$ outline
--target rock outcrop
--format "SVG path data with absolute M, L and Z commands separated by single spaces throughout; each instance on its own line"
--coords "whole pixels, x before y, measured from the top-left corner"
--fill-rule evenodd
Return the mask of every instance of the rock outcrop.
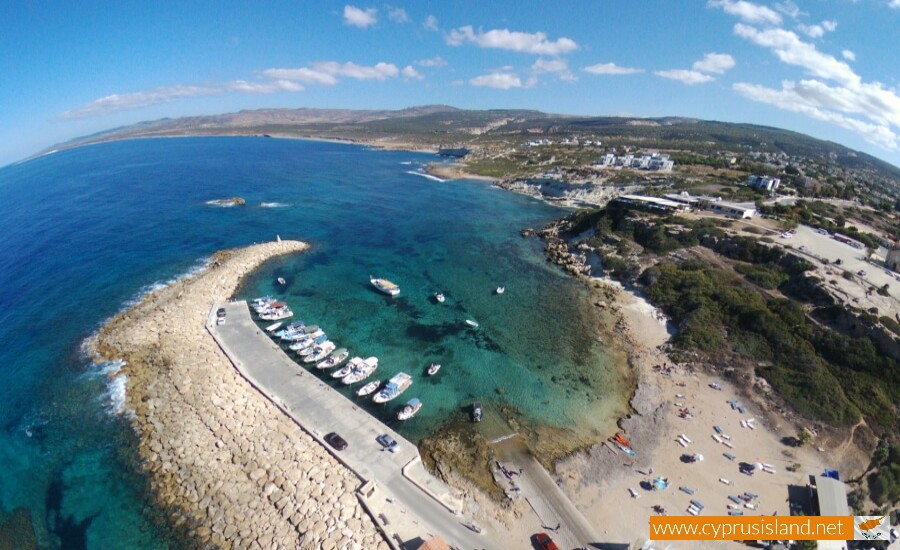
M 353 493 L 360 485 L 359 479 L 238 375 L 204 327 L 212 303 L 227 299 L 235 292 L 242 277 L 273 256 L 304 251 L 308 245 L 295 241 L 281 241 L 217 253 L 206 270 L 153 293 L 103 327 L 94 343 L 95 351 L 104 359 L 124 359 L 128 363 L 120 372 L 128 377 L 127 405 L 133 412 L 133 424 L 140 437 L 139 451 L 155 497 L 169 513 L 174 527 L 181 530 L 202 546 L 246 549 L 333 548 L 389 548 Z

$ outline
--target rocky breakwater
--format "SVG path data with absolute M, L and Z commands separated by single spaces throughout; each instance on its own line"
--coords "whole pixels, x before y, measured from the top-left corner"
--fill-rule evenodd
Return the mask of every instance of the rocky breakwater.
M 304 548 L 389 548 L 353 493 L 360 483 L 353 473 L 336 461 L 326 450 L 240 377 L 204 327 L 212 304 L 232 297 L 242 278 L 270 257 L 304 251 L 308 245 L 297 241 L 281 241 L 216 253 L 207 269 L 147 296 L 137 305 L 114 318 L 101 329 L 93 345 L 100 358 L 127 362 L 120 372 L 128 377 L 126 405 L 133 411 L 132 422 L 140 439 L 139 453 L 153 493 L 170 517 L 174 528 L 198 547 L 273 549 Z
M 565 219 L 552 222 L 539 231 L 538 235 L 543 239 L 548 260 L 557 264 L 573 275 L 577 276 L 590 274 L 592 268 L 588 263 L 587 255 L 584 251 L 572 252 L 567 241 L 562 236 L 569 228 L 569 222 Z M 528 236 L 524 231 L 522 236 Z

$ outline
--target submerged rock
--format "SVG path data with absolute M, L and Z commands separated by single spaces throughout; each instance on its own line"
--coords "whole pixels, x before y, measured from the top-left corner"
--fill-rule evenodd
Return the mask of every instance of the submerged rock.
M 228 207 L 238 206 L 242 206 L 246 204 L 246 200 L 244 198 L 237 196 L 229 198 L 221 199 L 217 199 L 206 201 L 206 204 L 211 206 Z

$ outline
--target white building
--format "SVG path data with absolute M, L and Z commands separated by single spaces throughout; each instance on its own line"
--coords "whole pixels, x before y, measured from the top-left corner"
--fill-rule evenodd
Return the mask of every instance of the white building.
M 668 155 L 648 154 L 637 156 L 630 154 L 619 156 L 612 154 L 607 154 L 600 157 L 596 165 L 603 167 L 618 167 L 665 172 L 671 172 L 674 166 L 674 161 L 670 159 Z
M 752 175 L 747 179 L 747 185 L 753 188 L 760 189 L 770 192 L 776 191 L 780 185 L 780 179 L 766 176 Z

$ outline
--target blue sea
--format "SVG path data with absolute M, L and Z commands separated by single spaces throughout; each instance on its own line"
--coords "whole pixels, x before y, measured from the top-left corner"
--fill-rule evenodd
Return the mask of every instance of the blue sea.
M 311 242 L 310 252 L 267 262 L 238 292 L 244 299 L 271 293 L 289 302 L 299 319 L 320 325 L 334 342 L 355 355 L 380 357 L 379 380 L 404 370 L 416 379 L 411 389 L 386 407 L 364 406 L 415 441 L 464 416 L 466 404 L 479 399 L 494 418 L 511 418 L 519 425 L 572 431 L 574 438 L 601 437 L 625 408 L 626 381 L 592 330 L 596 320 L 582 285 L 545 261 L 540 241 L 519 236 L 523 227 L 539 227 L 564 212 L 532 198 L 510 194 L 481 181 L 436 181 L 417 173 L 423 163 L 439 160 L 428 154 L 377 151 L 344 144 L 260 138 L 182 138 L 126 141 L 66 150 L 0 170 L 0 546 L 19 547 L 32 531 L 40 548 L 178 548 L 145 492 L 146 481 L 135 466 L 135 438 L 121 405 L 123 386 L 109 381 L 116 364 L 94 364 L 84 353 L 84 343 L 104 321 L 149 290 L 196 269 L 216 250 L 274 239 L 276 235 Z M 413 396 L 425 403 L 418 417 L 401 425 L 392 419 L 398 406 Z M 395 299 L 379 294 L 369 285 L 369 274 L 393 280 L 403 290 Z M 246 198 L 245 206 L 219 207 L 207 202 L 233 196 Z M 425 377 L 425 369 L 433 360 L 444 365 L 437 376 Z M 431 298 L 439 290 L 448 297 L 443 305 Z M 477 330 L 465 324 L 466 318 L 478 321 Z

